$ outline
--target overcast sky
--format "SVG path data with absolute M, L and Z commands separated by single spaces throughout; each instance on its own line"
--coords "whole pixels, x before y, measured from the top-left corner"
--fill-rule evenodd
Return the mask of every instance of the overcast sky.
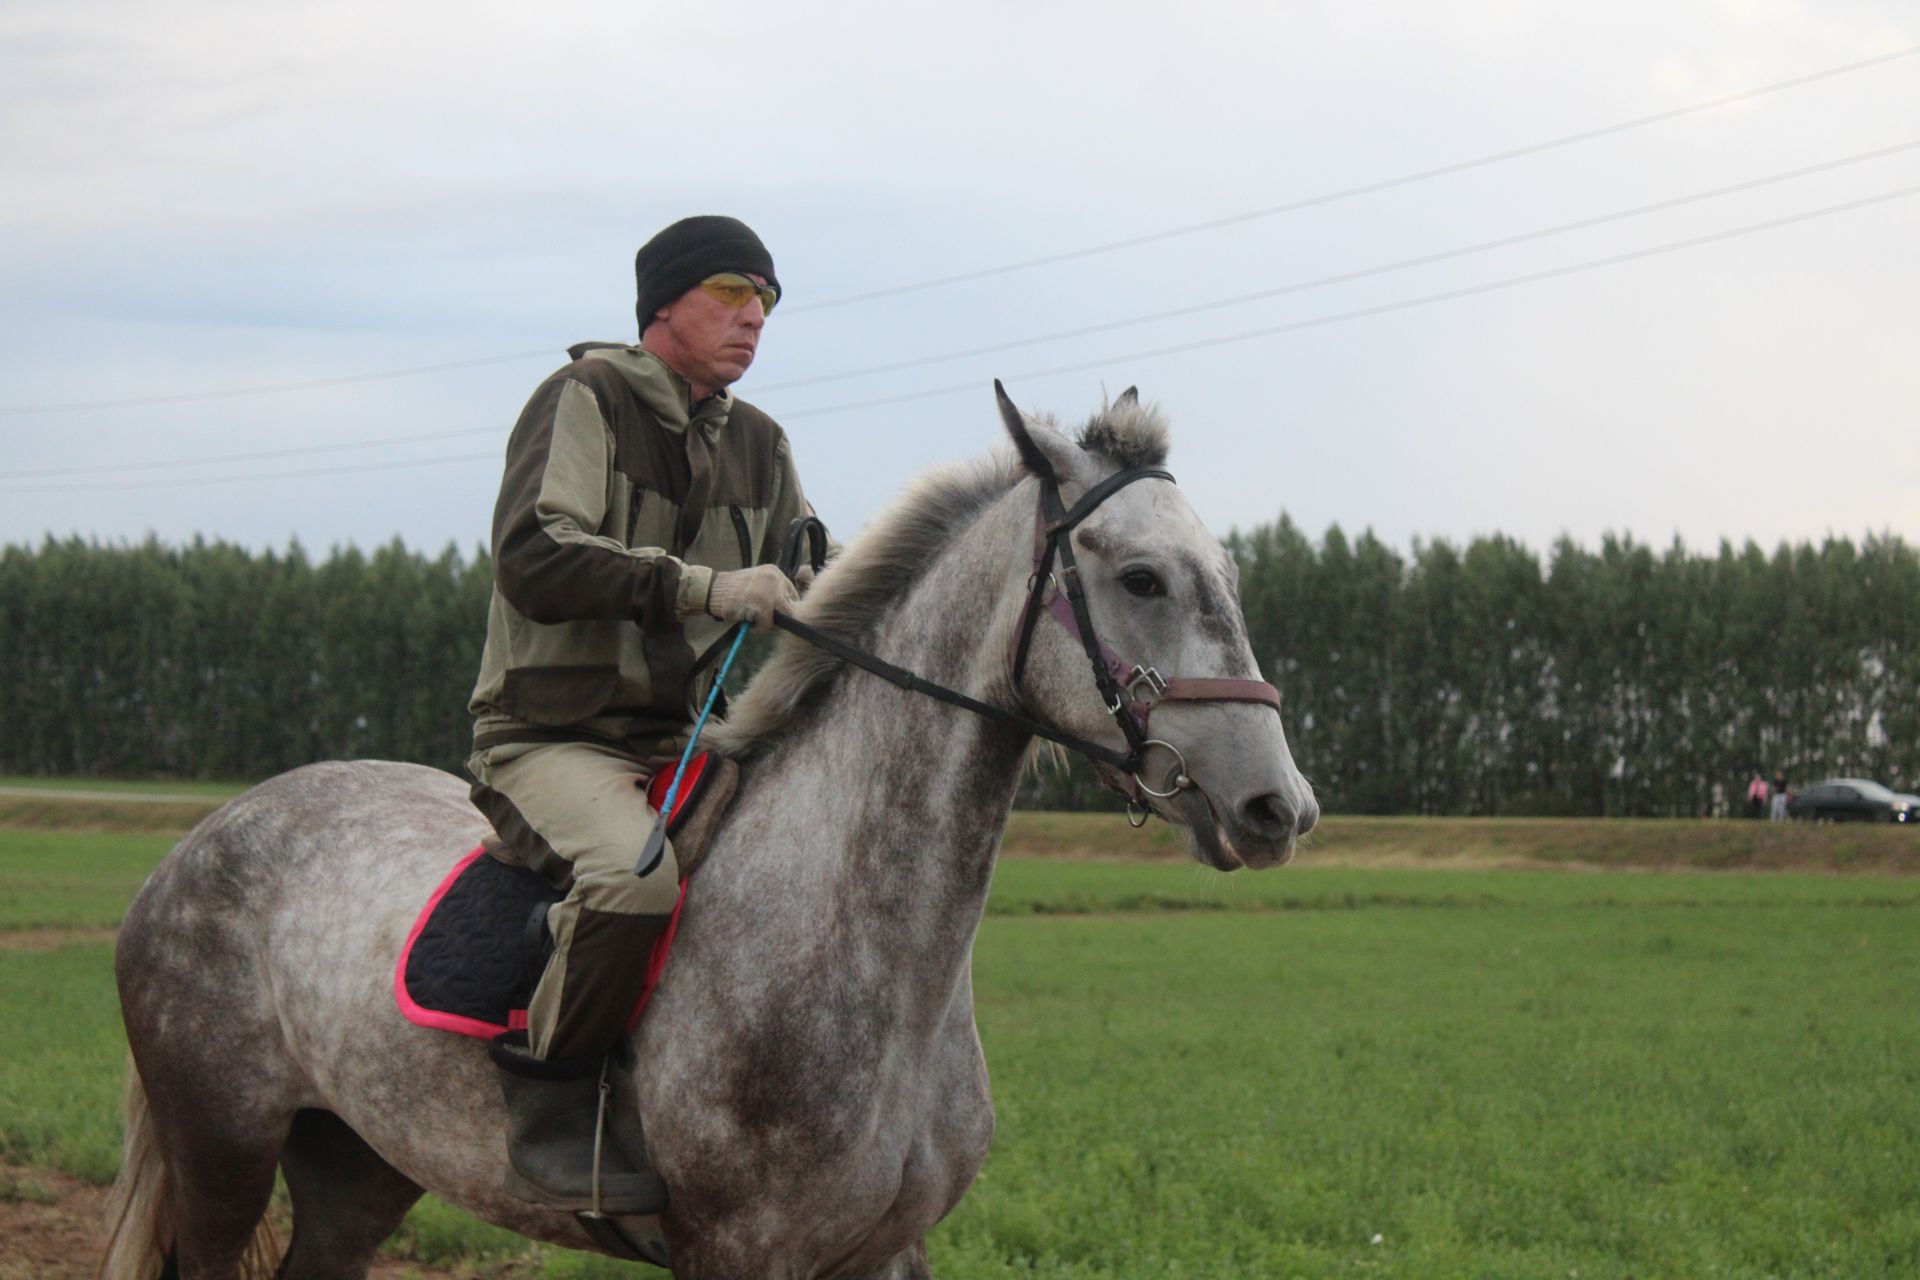
M 1310 532 L 1371 529 L 1394 544 L 1503 531 L 1541 550 L 1563 533 L 1590 544 L 1610 530 L 1659 544 L 1920 533 L 1920 194 L 1920 136 L 1920 55 L 1457 172 L 1061 262 L 830 307 L 849 296 L 1061 255 L 1250 214 L 1649 117 L 1920 46 L 1912 4 L 1769 0 L 1189 3 L 698 5 L 7 0 L 0 26 L 0 541 L 218 537 L 250 546 L 484 543 L 507 429 L 533 388 L 579 339 L 633 340 L 631 254 L 652 231 L 686 213 L 731 212 L 762 233 L 788 293 L 739 392 L 787 424 L 814 505 L 845 538 L 924 467 L 994 447 L 993 376 L 1023 405 L 1076 419 L 1131 382 L 1170 414 L 1175 474 L 1217 531 L 1291 517 Z M 112 402 L 318 381 L 470 360 L 471 367 L 293 390 L 113 407 Z M 1608 216 L 1887 150 L 1887 154 L 1635 216 Z M 1264 297 L 1050 342 L 1037 338 L 1259 293 Z M 1373 269 L 1518 236 L 1520 242 L 1396 270 Z M 1707 242 L 1584 270 L 1569 269 L 1696 239 Z

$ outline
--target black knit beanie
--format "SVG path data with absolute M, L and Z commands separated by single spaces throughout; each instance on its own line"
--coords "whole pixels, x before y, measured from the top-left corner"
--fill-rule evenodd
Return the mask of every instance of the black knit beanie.
M 727 216 L 705 215 L 681 219 L 658 233 L 642 246 L 634 258 L 637 290 L 636 313 L 642 337 L 660 308 L 673 301 L 713 273 L 728 271 L 760 275 L 778 291 L 779 286 L 770 254 L 758 236 L 741 221 Z

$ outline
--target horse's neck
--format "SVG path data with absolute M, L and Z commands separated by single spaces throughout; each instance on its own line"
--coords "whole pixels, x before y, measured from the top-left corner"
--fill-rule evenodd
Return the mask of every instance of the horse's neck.
M 754 768 L 757 803 L 774 806 L 798 804 L 805 819 L 806 879 L 832 912 L 877 913 L 921 947 L 942 939 L 959 945 L 959 964 L 978 924 L 997 852 L 1019 777 L 1026 739 L 1020 734 L 922 694 L 910 693 L 871 674 L 851 668 L 840 677 L 806 727 Z M 1006 615 L 1018 608 L 1015 574 L 1023 532 L 987 516 L 956 539 L 885 621 L 870 647 L 878 656 L 946 686 L 1004 706 L 1007 700 Z

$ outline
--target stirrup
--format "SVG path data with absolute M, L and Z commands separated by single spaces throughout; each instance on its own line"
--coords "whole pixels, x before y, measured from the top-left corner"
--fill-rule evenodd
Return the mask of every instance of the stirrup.
M 602 1058 L 597 1087 L 597 1103 L 594 1127 L 590 1181 L 590 1208 L 578 1215 L 598 1220 L 606 1217 L 601 1208 L 601 1189 L 604 1142 L 611 1102 L 612 1087 L 608 1076 L 612 1059 L 610 1053 Z

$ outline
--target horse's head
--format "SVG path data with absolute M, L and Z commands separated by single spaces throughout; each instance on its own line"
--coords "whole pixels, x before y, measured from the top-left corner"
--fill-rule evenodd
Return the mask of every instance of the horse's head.
M 1105 782 L 1126 788 L 1184 831 L 1193 857 L 1220 870 L 1282 866 L 1319 816 L 1312 790 L 1293 763 L 1276 705 L 1251 699 L 1260 677 L 1241 613 L 1235 563 L 1171 480 L 1150 476 L 1114 489 L 1072 525 L 1070 548 L 1104 664 L 1124 687 L 1123 705 L 1148 739 L 1133 785 L 1112 765 L 1095 764 Z M 1165 422 L 1129 388 L 1071 440 L 1047 423 L 1025 416 L 1000 392 L 1002 418 L 1025 467 L 1036 479 L 1017 490 L 1043 502 L 1036 489 L 1053 482 L 1067 511 L 1122 470 L 1159 468 L 1166 459 Z M 1016 672 L 1018 693 L 1039 717 L 1077 736 L 1127 751 L 1126 735 L 1099 691 L 1067 596 L 1046 592 Z M 1056 559 L 1051 574 L 1066 576 Z

